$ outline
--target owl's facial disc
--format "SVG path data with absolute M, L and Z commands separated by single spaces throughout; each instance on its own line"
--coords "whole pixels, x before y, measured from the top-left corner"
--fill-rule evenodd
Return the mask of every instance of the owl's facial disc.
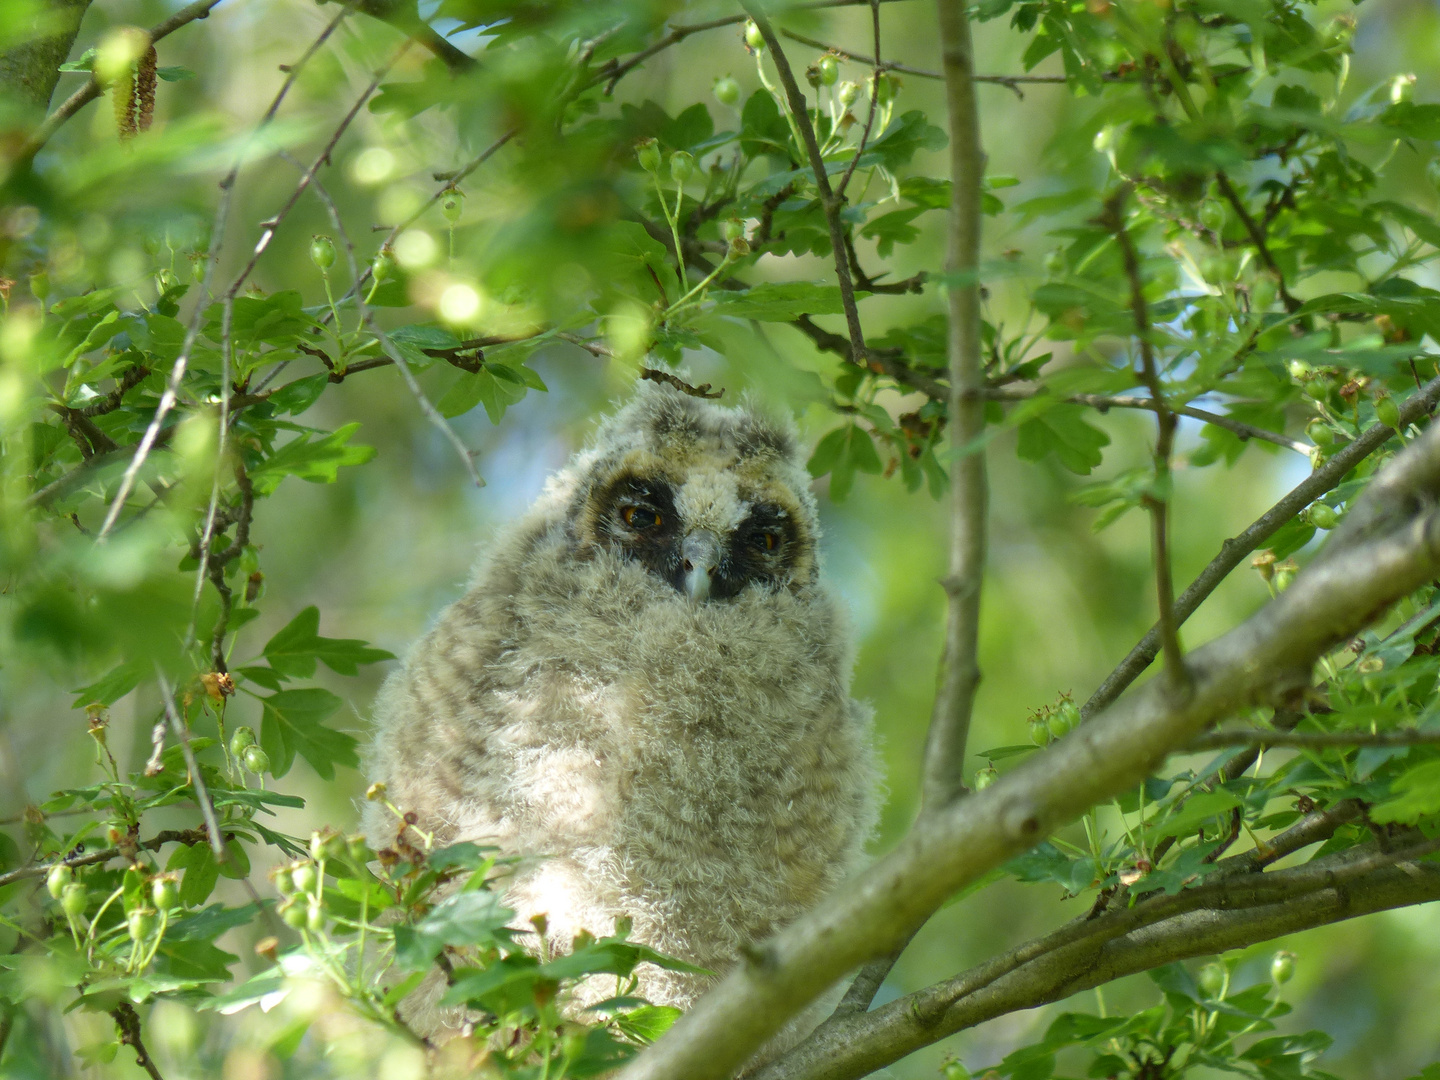
M 601 539 L 645 567 L 695 604 L 729 599 L 753 582 L 776 585 L 789 583 L 802 552 L 797 526 L 785 509 L 765 502 L 745 503 L 743 518 L 731 528 L 714 528 L 705 523 L 686 521 L 678 504 L 685 505 L 667 481 L 626 475 L 609 486 L 602 496 L 598 526 Z

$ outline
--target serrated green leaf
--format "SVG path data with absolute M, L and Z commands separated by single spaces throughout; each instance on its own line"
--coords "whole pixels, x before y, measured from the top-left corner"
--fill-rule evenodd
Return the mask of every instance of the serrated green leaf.
M 351 735 L 325 727 L 322 722 L 344 704 L 337 696 L 322 688 L 312 687 L 282 691 L 261 699 L 263 708 L 260 744 L 270 758 L 272 775 L 280 777 L 289 771 L 297 753 L 310 763 L 320 777 L 327 780 L 333 779 L 335 764 L 357 767 L 359 763 L 357 752 L 358 741 Z

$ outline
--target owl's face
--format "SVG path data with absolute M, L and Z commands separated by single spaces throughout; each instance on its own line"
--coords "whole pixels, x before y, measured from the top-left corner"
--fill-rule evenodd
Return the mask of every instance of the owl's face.
M 601 428 L 595 448 L 576 463 L 583 472 L 567 512 L 574 550 L 581 556 L 608 549 L 635 563 L 693 603 L 724 602 L 750 587 L 795 589 L 814 582 L 817 533 L 814 506 L 792 433 L 747 408 L 728 409 L 668 389 L 648 387 Z

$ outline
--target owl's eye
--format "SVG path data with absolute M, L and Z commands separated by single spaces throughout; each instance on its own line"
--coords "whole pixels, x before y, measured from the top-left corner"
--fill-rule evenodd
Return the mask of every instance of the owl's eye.
M 657 511 L 653 511 L 646 508 L 633 505 L 627 505 L 621 509 L 620 516 L 625 525 L 636 530 L 642 530 L 659 526 L 663 524 L 663 516 Z
M 761 546 L 768 552 L 774 551 L 780 546 L 781 538 L 777 533 L 769 531 L 764 531 L 757 539 L 757 546 Z

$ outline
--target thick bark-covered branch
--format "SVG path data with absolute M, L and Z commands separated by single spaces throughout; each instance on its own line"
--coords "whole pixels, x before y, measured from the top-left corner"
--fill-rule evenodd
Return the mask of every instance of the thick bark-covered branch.
M 623 1080 L 722 1080 L 842 974 L 895 948 L 954 893 L 1103 801 L 1133 787 L 1213 723 L 1236 710 L 1308 686 L 1315 660 L 1440 572 L 1440 515 L 1431 508 L 1440 493 L 1440 428 L 1431 428 L 1384 469 L 1334 539 L 1333 548 L 1301 572 L 1287 590 L 1236 630 L 1187 655 L 1188 693 L 1170 693 L 1164 681 L 1154 681 L 995 781 L 989 788 L 922 817 L 897 849 L 841 888 L 810 913 L 753 950 L 748 961 L 728 976 L 664 1037 L 622 1072 Z M 1195 931 L 1185 940 L 1208 951 L 1215 946 Z M 1282 923 L 1293 905 L 1281 905 L 1277 917 Z M 1101 962 L 1087 962 L 1085 970 L 1102 970 Z
M 1382 910 L 1440 899 L 1440 867 L 1411 860 L 1434 849 L 1434 841 L 1397 857 L 1376 851 L 1346 852 L 1295 869 L 1214 882 L 1170 896 L 1162 896 L 1093 921 L 1084 918 L 957 977 L 889 1003 L 875 1011 L 827 1024 L 814 1038 L 757 1074 L 753 1080 L 853 1080 L 953 1033 L 1011 1012 L 1040 1006 L 1116 979 L 1176 961 L 1240 948 L 1286 934 Z
M 958 449 L 979 440 L 985 426 L 984 403 L 979 394 L 984 382 L 981 342 L 981 316 L 978 274 L 984 167 L 973 78 L 974 60 L 970 28 L 964 11 L 956 0 L 938 0 L 938 15 L 950 134 L 950 169 L 953 191 L 948 224 L 948 330 L 950 443 Z M 975 694 L 980 680 L 978 660 L 980 603 L 985 558 L 988 492 L 983 449 L 957 456 L 950 469 L 951 505 L 949 568 L 943 584 L 948 597 L 947 632 L 925 753 L 923 799 L 927 811 L 943 806 L 965 791 L 962 770 Z
M 0 90 L 11 94 L 40 112 L 46 109 L 60 75 L 59 66 L 66 60 L 78 34 L 81 22 L 92 0 L 46 0 L 32 21 L 33 38 L 0 53 Z

